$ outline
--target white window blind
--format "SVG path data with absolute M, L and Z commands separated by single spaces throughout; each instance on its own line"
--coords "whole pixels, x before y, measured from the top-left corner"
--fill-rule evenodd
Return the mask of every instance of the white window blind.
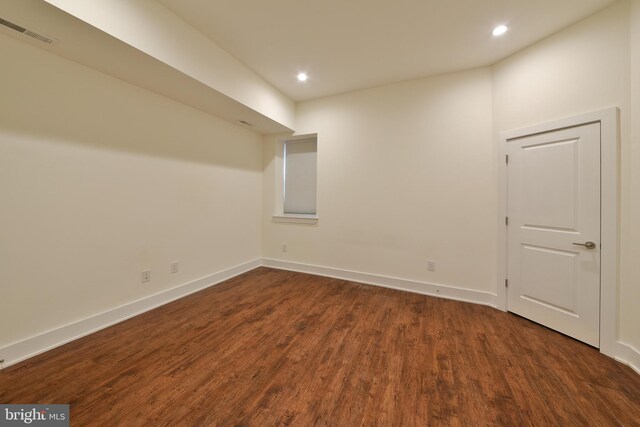
M 317 165 L 317 140 L 311 140 L 293 141 L 284 143 L 284 214 L 316 214 L 316 187 Z

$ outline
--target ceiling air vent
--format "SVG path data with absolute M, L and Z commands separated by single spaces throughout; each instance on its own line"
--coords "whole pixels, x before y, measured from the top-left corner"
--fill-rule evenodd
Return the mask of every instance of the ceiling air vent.
M 0 19 L 0 25 L 2 25 L 13 30 L 38 40 L 47 44 L 54 44 L 59 40 L 54 39 L 30 29 L 25 28 L 19 25 L 1 18 Z
M 248 122 L 244 120 L 238 120 L 238 122 L 245 125 L 250 127 L 254 127 L 255 125 L 252 123 Z

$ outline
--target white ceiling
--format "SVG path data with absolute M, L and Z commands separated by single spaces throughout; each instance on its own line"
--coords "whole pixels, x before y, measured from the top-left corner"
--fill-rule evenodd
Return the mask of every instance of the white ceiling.
M 615 2 L 615 0 L 268 0 L 157 0 L 230 53 L 292 99 L 299 101 L 442 73 L 489 65 Z M 501 22 L 510 25 L 510 31 L 501 38 L 493 38 L 490 31 Z M 297 83 L 296 76 L 299 71 L 307 72 L 310 79 L 305 83 Z
M 119 79 L 191 106 L 202 111 L 238 124 L 240 119 L 252 123 L 251 129 L 262 134 L 289 132 L 290 128 L 272 118 L 258 112 L 244 104 L 223 94 L 213 87 L 188 75 L 174 67 L 149 55 L 44 1 L 38 0 L 1 0 L 0 17 L 9 21 L 59 40 L 56 44 L 46 44 L 4 26 L 0 26 L 0 36 L 5 35 L 79 63 Z

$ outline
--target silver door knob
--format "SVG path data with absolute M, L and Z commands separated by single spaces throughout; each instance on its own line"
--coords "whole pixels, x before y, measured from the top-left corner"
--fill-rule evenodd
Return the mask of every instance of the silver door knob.
M 573 243 L 573 245 L 585 246 L 588 249 L 592 249 L 596 248 L 597 245 L 593 242 L 592 241 L 588 241 L 585 243 Z

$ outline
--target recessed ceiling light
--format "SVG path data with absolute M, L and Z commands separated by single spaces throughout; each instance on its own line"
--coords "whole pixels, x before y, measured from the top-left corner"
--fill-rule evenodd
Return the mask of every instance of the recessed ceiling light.
M 308 77 L 307 73 L 301 72 L 297 75 L 297 79 L 302 82 L 307 81 Z
M 506 33 L 508 29 L 509 28 L 505 25 L 498 25 L 492 32 L 493 36 L 500 36 Z

